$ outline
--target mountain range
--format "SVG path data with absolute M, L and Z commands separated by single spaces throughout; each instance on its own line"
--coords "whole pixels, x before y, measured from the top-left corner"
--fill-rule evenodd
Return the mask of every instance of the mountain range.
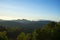
M 15 20 L 0 20 L 0 28 L 1 26 L 7 28 L 12 28 L 12 27 L 21 29 L 21 31 L 26 32 L 33 32 L 34 30 L 35 29 L 40 28 L 49 23 L 53 21 L 45 20 L 33 21 L 28 20 L 24 19 L 21 20 L 19 19 Z
M 48 22 L 52 22 L 48 20 L 43 20 L 39 21 L 41 20 L 37 21 L 32 21 L 24 19 L 21 20 L 19 19 L 15 20 L 0 20 L 0 25 L 8 27 L 23 27 L 27 28 L 25 27 L 31 28 L 35 28 L 42 27 L 44 25 L 50 23 Z

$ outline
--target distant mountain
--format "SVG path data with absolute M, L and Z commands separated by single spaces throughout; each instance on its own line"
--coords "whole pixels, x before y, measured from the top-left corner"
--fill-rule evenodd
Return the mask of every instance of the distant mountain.
M 38 28 L 44 26 L 44 25 L 50 23 L 48 22 L 52 22 L 47 20 L 41 21 L 30 21 L 25 19 L 21 20 L 19 19 L 17 20 L 0 20 L 0 25 L 8 27 L 18 27 L 31 28 Z
M 17 27 L 22 26 L 21 23 L 17 22 L 9 21 L 2 21 L 1 23 L 0 21 L 0 25 L 8 27 Z
M 25 23 L 30 23 L 31 21 L 30 20 L 22 19 L 23 20 L 18 19 L 16 20 L 10 20 L 12 21 L 22 23 L 27 24 Z
M 22 32 L 33 32 L 34 30 L 35 29 L 40 28 L 49 23 L 53 21 L 45 20 L 43 20 L 39 21 L 41 20 L 37 21 L 30 21 L 25 19 L 21 20 L 19 19 L 17 20 L 1 20 L 0 22 L 0 26 L 2 26 L 8 28 L 16 27 L 20 29 L 21 29 Z

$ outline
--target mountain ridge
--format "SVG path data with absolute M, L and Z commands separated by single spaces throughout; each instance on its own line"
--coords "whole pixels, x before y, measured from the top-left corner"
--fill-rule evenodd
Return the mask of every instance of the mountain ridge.
M 2 20 L 0 21 L 0 25 L 7 26 L 18 26 L 16 27 L 20 26 L 25 27 L 23 26 L 27 27 L 31 27 L 35 26 L 36 27 L 44 25 L 50 23 L 48 22 L 52 22 L 48 20 L 36 21 L 32 21 L 24 19 L 23 20 L 17 19 L 19 20 Z

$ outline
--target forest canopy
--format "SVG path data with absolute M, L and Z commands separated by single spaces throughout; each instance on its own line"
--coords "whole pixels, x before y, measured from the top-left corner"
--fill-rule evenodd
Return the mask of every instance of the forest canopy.
M 30 32 L 25 32 L 21 31 L 21 28 L 12 27 L 8 27 L 8 28 L 1 25 L 0 26 L 0 40 L 60 40 L 60 23 L 58 22 L 51 22 L 47 24 L 40 28 L 37 28 L 33 30 L 35 31 L 28 33 Z M 22 28 L 22 30 L 23 30 L 23 29 Z M 27 31 L 28 31 L 28 30 L 27 29 Z

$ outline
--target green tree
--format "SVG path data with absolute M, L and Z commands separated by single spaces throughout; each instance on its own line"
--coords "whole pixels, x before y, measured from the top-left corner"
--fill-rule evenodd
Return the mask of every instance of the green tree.
M 37 37 L 36 35 L 37 40 L 60 40 L 60 25 L 59 25 L 55 22 L 51 22 L 42 28 L 36 30 L 36 32 L 38 35 Z
M 24 40 L 25 38 L 25 32 L 24 34 L 23 32 L 19 34 L 17 38 L 17 40 Z
M 30 40 L 31 39 L 31 35 L 32 34 L 28 33 L 25 35 L 25 39 L 23 40 Z
M 38 34 L 34 31 L 32 34 L 32 40 L 37 40 L 36 37 Z
M 31 38 L 31 34 L 29 33 L 26 34 L 22 32 L 22 33 L 19 34 L 17 38 L 17 40 L 30 40 Z
M 6 35 L 6 31 L 2 32 L 0 32 L 0 40 L 8 40 L 7 36 Z

